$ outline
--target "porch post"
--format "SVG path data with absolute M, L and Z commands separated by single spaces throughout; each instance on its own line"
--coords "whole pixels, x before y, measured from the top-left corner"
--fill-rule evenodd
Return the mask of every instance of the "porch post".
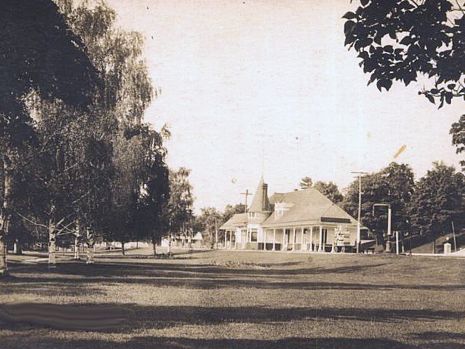
M 277 229 L 273 228 L 273 244 L 272 251 L 275 251 L 276 239 L 276 230 Z
M 310 231 L 310 251 L 313 252 L 313 226 L 311 226 L 309 227 Z
M 323 251 L 322 242 L 323 242 L 322 229 L 322 225 L 320 225 L 319 228 L 319 247 L 318 251 L 321 252 Z
M 285 242 L 286 229 L 284 228 L 282 228 L 282 234 L 283 232 L 282 239 L 282 250 L 284 250 Z
M 263 250 L 266 251 L 266 238 L 267 232 L 266 234 L 266 229 L 263 230 L 264 238 L 264 243 Z
M 232 231 L 230 231 L 230 240 L 229 238 L 230 242 L 230 249 L 232 249 Z
M 301 227 L 301 249 L 302 251 L 305 250 L 304 245 L 304 227 Z
M 295 251 L 295 247 L 296 235 L 296 229 L 294 226 L 293 230 L 292 243 L 292 251 Z

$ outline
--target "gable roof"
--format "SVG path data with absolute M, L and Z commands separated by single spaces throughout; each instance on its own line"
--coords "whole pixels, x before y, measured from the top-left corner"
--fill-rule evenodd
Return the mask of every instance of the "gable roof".
M 242 226 L 246 225 L 248 221 L 247 214 L 248 213 L 237 213 L 239 214 L 235 214 L 226 222 L 218 229 L 223 230 L 230 229 L 234 229 L 238 226 Z
M 267 193 L 267 184 L 264 183 L 264 181 L 263 176 L 260 180 L 251 204 L 249 209 L 247 210 L 250 212 L 269 212 L 270 210 L 270 204 Z
M 294 225 L 326 222 L 353 224 L 357 223 L 355 219 L 317 190 L 312 188 L 285 193 L 274 193 L 270 199 L 271 204 L 275 205 L 275 211 L 263 224 L 264 227 L 282 226 L 284 224 Z M 276 205 L 280 203 L 286 203 L 286 208 L 281 216 L 276 214 Z

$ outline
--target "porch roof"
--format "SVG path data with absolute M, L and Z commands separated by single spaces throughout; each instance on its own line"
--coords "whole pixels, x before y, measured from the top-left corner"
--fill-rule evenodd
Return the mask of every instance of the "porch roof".
M 223 230 L 225 230 L 234 229 L 239 226 L 243 226 L 247 225 L 247 213 L 238 213 L 240 214 L 235 214 L 226 222 L 218 229 Z

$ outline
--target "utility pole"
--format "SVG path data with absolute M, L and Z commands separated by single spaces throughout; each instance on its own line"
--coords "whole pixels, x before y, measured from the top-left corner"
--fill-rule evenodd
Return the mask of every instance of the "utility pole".
M 454 246 L 454 252 L 457 252 L 456 235 L 455 230 L 454 223 L 455 222 L 451 221 L 452 230 L 453 234 Z
M 243 193 L 240 194 L 245 196 L 245 213 L 247 213 L 248 207 L 248 196 L 252 195 L 248 190 L 247 188 L 246 191 Z
M 216 249 L 218 249 L 218 235 L 217 220 L 215 216 L 215 239 Z
M 360 251 L 360 246 L 361 236 L 360 232 L 361 228 L 361 197 L 362 193 L 361 188 L 361 179 L 362 175 L 367 174 L 367 172 L 361 171 L 353 171 L 352 174 L 356 174 L 358 177 L 359 188 L 358 199 L 358 210 L 357 227 L 356 248 L 356 252 L 359 253 Z

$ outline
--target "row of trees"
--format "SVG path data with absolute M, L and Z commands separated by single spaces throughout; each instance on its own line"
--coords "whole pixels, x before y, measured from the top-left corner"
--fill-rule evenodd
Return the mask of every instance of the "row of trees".
M 199 232 L 203 233 L 204 240 L 207 245 L 213 246 L 213 244 L 217 242 L 216 238 L 220 241 L 224 241 L 224 231 L 218 231 L 220 226 L 231 218 L 234 214 L 247 212 L 244 204 L 237 204 L 235 205 L 227 205 L 222 212 L 213 207 L 202 208 L 199 214 L 195 216 L 193 223 L 193 231 Z
M 378 172 L 368 174 L 362 177 L 362 193 L 361 218 L 362 224 L 369 228 L 375 235 L 379 243 L 383 243 L 387 225 L 387 210 L 375 209 L 375 204 L 389 204 L 392 210 L 392 229 L 401 233 L 416 234 L 432 239 L 451 232 L 453 222 L 458 229 L 465 226 L 465 176 L 450 166 L 446 166 L 442 163 L 434 163 L 432 169 L 428 171 L 424 177 L 415 182 L 412 169 L 406 164 L 391 163 L 390 165 Z M 335 185 L 317 186 L 317 182 L 313 187 L 329 197 L 355 218 L 358 214 L 359 184 L 357 179 L 347 189 L 346 195 L 342 196 Z M 333 200 L 334 196 L 342 200 Z
M 1 57 L 3 80 L 0 90 L 0 145 L 2 156 L 0 160 L 0 274 L 6 273 L 6 245 L 13 242 L 18 245 L 41 242 L 48 244 L 50 262 L 54 263 L 57 244 L 66 245 L 84 243 L 91 249 L 97 238 L 124 243 L 134 239 L 156 240 L 166 230 L 178 230 L 192 215 L 193 198 L 188 180 L 189 170 L 182 168 L 176 171 L 169 170 L 165 160 L 167 153 L 164 142 L 171 135 L 166 127 L 156 130 L 143 120 L 144 111 L 158 92 L 153 89 L 142 54 L 143 39 L 139 33 L 123 31 L 115 26 L 116 13 L 102 1 L 92 8 L 85 1 L 76 6 L 72 0 L 20 0 L 4 2 L 9 11 L 0 11 L 1 20 L 7 27 L 2 38 L 1 50 L 6 50 Z

